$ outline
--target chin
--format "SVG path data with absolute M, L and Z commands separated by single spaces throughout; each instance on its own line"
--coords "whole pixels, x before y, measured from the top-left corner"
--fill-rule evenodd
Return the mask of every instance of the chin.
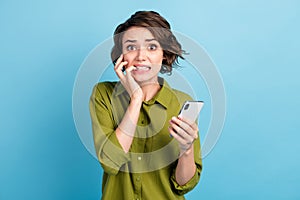
M 134 78 L 136 82 L 140 85 L 150 84 L 153 83 L 157 83 L 157 80 L 156 80 L 152 78 Z

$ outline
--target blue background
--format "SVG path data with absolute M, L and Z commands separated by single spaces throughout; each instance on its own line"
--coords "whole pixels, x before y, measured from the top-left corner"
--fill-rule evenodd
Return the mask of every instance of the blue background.
M 101 192 L 101 167 L 80 141 L 74 123 L 72 113 L 72 91 L 77 71 L 88 53 L 98 44 L 111 36 L 116 25 L 128 18 L 134 12 L 141 9 L 156 10 L 169 20 L 174 30 L 184 33 L 198 42 L 206 49 L 218 68 L 223 78 L 227 97 L 227 118 L 221 137 L 214 149 L 204 160 L 204 169 L 201 180 L 195 189 L 187 195 L 188 199 L 300 199 L 299 185 L 300 181 L 299 109 L 300 95 L 299 91 L 300 83 L 299 79 L 300 67 L 299 57 L 300 47 L 300 2 L 295 0 L 240 1 L 236 0 L 218 1 L 145 1 L 141 0 L 117 1 L 76 1 L 0 0 L 0 91 L 1 95 L 0 114 L 0 200 L 27 199 L 99 199 Z

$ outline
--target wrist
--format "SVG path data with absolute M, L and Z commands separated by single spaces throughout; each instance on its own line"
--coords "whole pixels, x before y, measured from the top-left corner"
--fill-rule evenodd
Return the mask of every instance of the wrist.
M 131 96 L 131 100 L 138 101 L 138 102 L 142 102 L 144 97 L 143 94 L 142 90 L 140 89 L 142 88 L 139 88 L 135 90 L 134 91 Z
M 189 156 L 194 154 L 194 152 L 193 143 L 189 148 L 185 149 L 181 149 L 180 154 L 180 156 Z
M 141 95 L 132 95 L 130 102 L 131 103 L 132 103 L 137 106 L 142 104 L 143 100 L 143 96 Z

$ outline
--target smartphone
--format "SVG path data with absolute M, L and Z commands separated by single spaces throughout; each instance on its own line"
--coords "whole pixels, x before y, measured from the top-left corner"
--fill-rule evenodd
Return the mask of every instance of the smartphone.
M 204 104 L 204 102 L 202 101 L 185 101 L 179 113 L 179 116 L 183 116 L 181 117 L 186 118 L 193 122 L 195 122 Z

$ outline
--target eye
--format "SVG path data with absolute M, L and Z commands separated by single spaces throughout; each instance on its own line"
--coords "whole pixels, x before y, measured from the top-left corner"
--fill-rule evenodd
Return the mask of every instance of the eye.
M 155 44 L 150 44 L 148 47 L 149 50 L 153 51 L 157 49 L 157 45 Z
M 137 50 L 137 47 L 134 45 L 128 45 L 126 48 L 127 51 L 132 51 Z

